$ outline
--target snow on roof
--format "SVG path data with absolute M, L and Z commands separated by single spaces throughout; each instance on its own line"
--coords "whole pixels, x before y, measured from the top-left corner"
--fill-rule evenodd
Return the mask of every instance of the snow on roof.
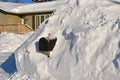
M 33 13 L 44 12 L 53 11 L 59 7 L 61 5 L 67 2 L 65 1 L 50 1 L 52 2 L 48 2 L 36 3 L 23 3 L 25 4 L 21 3 L 16 3 L 4 2 L 0 2 L 0 10 L 10 13 L 17 14 L 22 14 Z

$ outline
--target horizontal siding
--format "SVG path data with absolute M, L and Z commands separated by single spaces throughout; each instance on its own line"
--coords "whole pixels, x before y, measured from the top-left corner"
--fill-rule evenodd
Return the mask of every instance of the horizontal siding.
M 8 25 L 0 25 L 0 33 L 4 32 L 8 32 L 9 34 L 9 32 L 19 34 L 23 34 L 33 31 L 33 29 L 26 25 L 22 24 L 10 24 Z
M 2 14 L 0 12 L 0 24 L 4 25 L 9 24 L 14 24 L 18 23 L 16 24 L 21 23 L 21 21 L 20 17 L 12 15 L 8 15 Z

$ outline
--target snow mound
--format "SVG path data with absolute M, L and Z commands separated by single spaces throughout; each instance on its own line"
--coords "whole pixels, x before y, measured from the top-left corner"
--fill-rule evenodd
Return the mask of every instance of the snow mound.
M 12 52 L 16 50 L 16 48 L 20 46 L 28 37 L 28 36 L 32 34 L 33 33 L 24 34 L 26 35 L 21 35 L 10 33 L 9 33 L 3 32 L 5 33 L 1 33 L 0 36 L 0 53 L 3 52 Z M 14 45 L 14 46 L 13 47 L 13 45 Z
M 16 60 L 17 64 L 18 74 L 14 76 L 14 79 L 19 77 L 16 76 L 25 76 L 25 79 L 36 80 L 119 80 L 120 78 L 120 25 L 120 12 L 119 8 L 120 6 L 108 1 L 95 2 L 95 0 L 91 3 L 86 5 L 82 5 L 76 0 L 75 4 L 73 5 L 70 0 L 70 2 L 60 6 L 60 8 L 56 10 L 56 11 L 53 16 L 52 16 L 48 19 L 44 21 L 42 25 L 40 25 L 39 30 L 34 34 L 29 37 L 16 51 Z M 45 37 L 50 33 L 52 37 L 57 37 L 57 41 L 53 51 L 50 52 L 50 59 L 41 52 L 37 52 L 36 47 L 37 49 L 36 42 L 38 42 L 41 37 Z

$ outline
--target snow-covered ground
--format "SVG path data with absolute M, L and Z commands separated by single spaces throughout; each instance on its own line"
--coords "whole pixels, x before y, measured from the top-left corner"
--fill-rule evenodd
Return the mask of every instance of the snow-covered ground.
M 10 78 L 10 74 L 11 75 L 17 71 L 16 67 L 15 63 L 16 65 L 15 61 L 15 57 L 14 53 L 17 48 L 32 34 L 34 33 L 32 32 L 24 35 L 20 35 L 11 33 L 4 33 L 6 32 L 0 34 L 0 80 L 6 80 Z
M 14 51 L 15 49 L 14 55 L 11 56 L 15 57 L 15 59 L 17 72 L 8 79 L 13 80 L 119 80 L 120 78 L 120 9 L 119 11 L 120 5 L 119 6 L 120 1 L 118 0 L 98 0 L 69 0 L 68 3 L 62 4 L 54 13 L 51 17 L 43 22 L 39 27 L 38 31 L 37 31 L 33 34 L 19 47 L 17 49 L 13 46 L 11 46 L 14 50 L 10 48 L 8 48 L 9 50 Z M 41 37 L 45 37 L 50 33 L 52 38 L 53 37 L 57 37 L 57 42 L 54 48 L 50 53 L 50 57 L 45 56 L 42 52 L 38 52 L 36 48 L 38 47 L 36 44 L 39 40 Z M 5 74 L 5 78 L 9 77 L 9 73 L 5 73 L 2 69 L 1 74 Z M 1 39 L 2 36 L 0 36 L 0 39 L 4 42 L 5 38 Z M 19 41 L 18 37 L 14 42 L 19 42 Z M 9 41 L 5 41 L 11 44 L 13 42 Z M 3 51 L 5 47 L 0 47 Z M 14 33 L 13 35 L 12 33 L 13 37 L 14 39 Z M 9 35 L 11 34 L 6 34 Z
M 31 36 L 32 32 L 24 35 L 20 35 L 11 33 L 1 33 L 0 36 L 0 53 L 3 52 L 13 52 L 26 40 L 29 36 L 30 34 Z

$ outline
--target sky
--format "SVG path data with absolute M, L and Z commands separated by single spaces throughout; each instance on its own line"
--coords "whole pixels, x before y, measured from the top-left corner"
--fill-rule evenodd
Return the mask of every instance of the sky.
M 0 0 L 1 1 L 9 2 L 13 2 L 24 3 L 31 3 L 33 1 L 31 0 Z

